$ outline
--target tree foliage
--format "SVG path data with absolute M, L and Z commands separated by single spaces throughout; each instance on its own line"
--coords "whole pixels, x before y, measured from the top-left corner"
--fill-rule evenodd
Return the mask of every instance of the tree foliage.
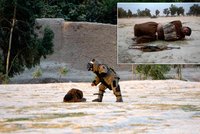
M 184 15 L 184 8 L 182 7 L 178 7 L 177 9 L 177 13 L 178 17 L 180 14 L 183 15 Z
M 38 3 L 34 3 L 42 9 L 42 10 L 41 14 L 36 14 L 39 16 L 37 17 L 56 18 L 64 18 L 65 20 L 74 21 L 80 21 L 95 22 L 106 23 L 117 24 L 117 2 L 151 2 L 153 1 L 147 0 L 140 0 L 142 1 L 134 0 L 58 0 L 37 0 Z M 133 16 L 146 16 L 151 17 L 151 15 L 150 10 L 146 8 L 146 9 L 136 13 L 132 13 Z M 129 11 L 123 12 L 124 11 L 118 9 L 118 17 L 122 17 L 120 13 L 122 13 L 124 18 L 125 17 L 129 17 L 131 16 Z M 183 0 L 157 0 L 153 2 L 190 2 L 191 1 Z
M 122 8 L 120 6 L 118 9 L 118 17 L 120 18 L 131 17 L 129 16 L 134 17 L 155 17 L 159 15 L 160 13 L 159 9 L 155 10 L 155 15 L 152 16 L 151 11 L 147 8 L 143 9 L 145 10 L 137 9 L 137 13 L 133 14 L 129 8 L 128 11 L 128 12 Z M 163 9 L 163 14 L 166 14 L 164 15 L 169 16 L 170 13 L 172 15 L 170 16 L 181 15 L 185 15 L 185 11 L 183 7 L 177 7 L 176 5 L 172 4 L 170 4 L 172 5 L 168 8 Z M 194 4 L 190 9 L 190 13 L 188 14 L 194 15 L 198 15 L 200 11 L 198 5 L 199 4 Z
M 127 17 L 127 13 L 126 10 L 125 10 L 122 8 L 118 8 L 118 17 L 121 18 Z
M 43 11 L 41 15 L 43 17 L 51 18 L 58 17 L 64 18 L 65 20 L 76 21 L 83 21 L 96 22 L 107 23 L 116 24 L 117 22 L 117 1 L 119 0 L 65 0 L 55 1 L 47 0 L 45 4 L 44 2 L 43 8 L 44 6 Z
M 164 77 L 165 73 L 168 73 L 166 72 L 170 71 L 170 66 L 168 65 L 139 65 L 136 67 L 136 71 L 140 74 L 144 75 L 144 79 L 148 79 L 146 78 L 150 77 L 154 80 L 163 79 L 165 79 L 165 75 Z
M 173 16 L 177 14 L 179 17 L 180 14 L 184 15 L 184 8 L 182 7 L 178 7 L 175 5 L 171 4 L 171 6 L 169 8 L 171 15 L 172 16 Z M 165 10 L 167 9 L 163 9 Z M 164 11 L 166 12 L 168 11 Z M 168 13 L 166 13 L 166 14 L 167 14 Z
M 172 17 L 173 16 L 176 14 L 177 10 L 178 9 L 176 5 L 171 4 L 171 7 L 170 5 L 169 9 Z
M 133 15 L 130 9 L 128 11 L 128 17 L 132 17 Z
M 137 15 L 141 17 L 151 17 L 151 14 L 149 9 L 147 8 L 144 9 L 146 10 L 139 10 L 138 8 L 137 13 Z
M 5 68 L 7 63 L 6 62 L 7 57 L 8 53 L 8 48 L 10 33 L 11 25 L 12 19 L 13 21 L 14 8 L 16 5 L 16 21 L 13 28 L 13 32 L 10 54 L 9 63 L 9 76 L 12 76 L 21 72 L 26 68 L 24 67 L 30 68 L 40 63 L 40 58 L 43 57 L 45 58 L 47 54 L 52 54 L 53 50 L 53 45 L 52 41 L 53 37 L 53 32 L 49 28 L 45 28 L 44 34 L 43 38 L 39 39 L 38 38 L 34 31 L 35 17 L 39 16 L 40 13 L 41 15 L 41 9 L 40 0 L 31 1 L 21 0 L 1 0 L 1 4 L 0 17 L 1 18 L 0 23 L 0 52 L 2 56 L 1 61 L 2 59 L 2 65 L 3 67 L 2 74 L 6 73 Z
M 160 12 L 158 9 L 155 11 L 156 16 L 158 16 Z
M 166 16 L 169 16 L 170 12 L 168 8 L 165 8 L 163 11 L 164 14 L 166 14 Z
M 194 4 L 194 5 L 190 7 L 188 14 L 188 15 L 192 15 L 199 16 L 200 14 L 200 6 L 198 4 Z

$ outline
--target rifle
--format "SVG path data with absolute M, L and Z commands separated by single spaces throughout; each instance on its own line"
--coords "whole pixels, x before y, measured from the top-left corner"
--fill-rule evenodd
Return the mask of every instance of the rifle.
M 151 46 L 147 45 L 147 46 L 136 45 L 133 45 L 128 47 L 130 49 L 136 49 L 140 50 L 144 52 L 154 52 L 166 50 L 176 49 L 180 49 L 180 47 L 175 47 L 161 46 Z

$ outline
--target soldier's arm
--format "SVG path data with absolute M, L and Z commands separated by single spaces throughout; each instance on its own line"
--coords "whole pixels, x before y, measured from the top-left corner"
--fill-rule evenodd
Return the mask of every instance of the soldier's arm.
M 164 36 L 164 40 L 169 41 L 173 41 L 178 39 L 177 34 L 176 25 L 175 24 L 171 22 L 171 23 L 166 24 L 163 26 Z
M 185 36 L 182 31 L 182 25 L 181 21 L 177 20 L 175 21 L 170 22 L 175 25 L 177 36 L 177 40 L 179 40 L 185 38 Z
M 181 21 L 178 20 L 170 22 L 175 25 L 179 25 L 177 26 L 182 27 L 182 25 Z
M 99 84 L 100 82 L 100 80 L 98 76 L 96 76 L 92 83 L 92 86 L 95 86 Z

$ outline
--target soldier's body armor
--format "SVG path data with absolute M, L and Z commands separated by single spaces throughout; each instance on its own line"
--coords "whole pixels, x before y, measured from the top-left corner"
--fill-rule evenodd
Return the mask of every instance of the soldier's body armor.
M 103 96 L 103 94 L 107 88 L 111 90 L 113 90 L 113 92 L 117 99 L 116 101 L 118 102 L 122 102 L 123 101 L 122 98 L 119 84 L 117 83 L 119 83 L 119 79 L 120 79 L 116 72 L 111 68 L 110 69 L 107 65 L 103 64 L 98 64 L 98 62 L 94 62 L 93 65 L 92 71 L 96 74 L 95 80 L 93 82 L 94 86 L 95 85 L 101 84 L 99 86 L 99 94 L 98 98 L 93 101 L 100 101 L 101 103 Z

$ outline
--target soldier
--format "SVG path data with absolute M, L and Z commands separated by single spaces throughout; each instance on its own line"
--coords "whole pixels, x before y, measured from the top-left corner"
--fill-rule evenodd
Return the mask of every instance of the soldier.
M 100 82 L 99 89 L 98 98 L 92 101 L 95 102 L 102 102 L 103 96 L 104 93 L 107 88 L 111 90 L 113 90 L 113 92 L 116 97 L 116 102 L 123 102 L 122 96 L 121 94 L 120 87 L 118 83 L 120 78 L 119 77 L 113 69 L 108 67 L 108 66 L 104 64 L 100 64 L 94 59 L 88 63 L 87 66 L 88 71 L 93 71 L 96 75 L 95 79 L 92 83 L 91 86 L 97 86 Z
M 158 40 L 172 41 L 184 39 L 186 35 L 187 36 L 190 36 L 192 31 L 189 27 L 182 26 L 182 25 L 181 21 L 177 20 L 175 21 L 174 21 L 164 24 L 153 22 L 148 22 L 139 24 L 135 24 L 134 29 L 134 34 L 136 38 L 132 38 L 136 41 L 137 44 L 142 43 Z

